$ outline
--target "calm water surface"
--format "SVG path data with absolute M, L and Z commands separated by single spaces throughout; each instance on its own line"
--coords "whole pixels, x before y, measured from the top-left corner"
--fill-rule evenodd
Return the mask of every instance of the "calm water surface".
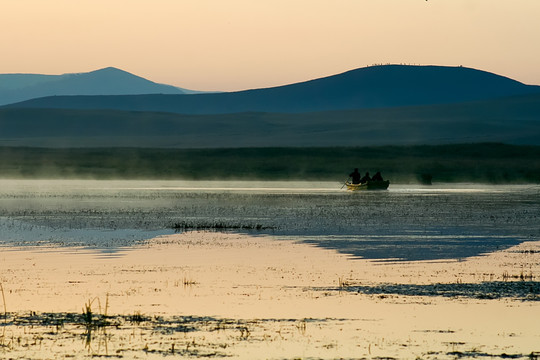
M 431 260 L 464 258 L 508 247 L 524 241 L 540 239 L 540 187 L 532 185 L 496 186 L 472 184 L 446 184 L 427 187 L 411 185 L 391 185 L 389 191 L 352 193 L 341 188 L 342 184 L 330 182 L 249 182 L 142 181 L 0 180 L 0 246 L 24 245 L 88 246 L 107 254 L 119 255 L 132 245 L 153 237 L 191 229 L 202 229 L 246 232 L 254 235 L 305 242 L 362 258 L 389 260 Z

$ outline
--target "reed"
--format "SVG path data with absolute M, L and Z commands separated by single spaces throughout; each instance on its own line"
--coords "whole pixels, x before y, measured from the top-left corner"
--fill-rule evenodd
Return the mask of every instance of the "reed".
M 4 289 L 2 284 L 0 281 L 0 291 L 2 295 L 3 306 L 4 310 L 4 324 L 2 332 L 1 341 L 2 347 L 4 344 L 6 327 L 7 325 L 7 307 L 5 297 Z
M 0 281 L 0 291 L 2 295 L 3 304 L 4 310 L 4 320 L 8 319 L 7 318 L 7 307 L 5 297 L 4 289 L 2 284 Z
M 87 328 L 92 326 L 93 322 L 93 318 L 92 305 L 93 300 L 89 300 L 88 302 L 84 304 L 82 311 L 82 315 L 85 325 Z
M 105 305 L 102 312 L 101 300 L 98 297 L 88 300 L 84 305 L 82 309 L 82 317 L 83 323 L 87 329 L 91 329 L 97 327 L 105 327 L 111 324 L 108 321 L 109 316 L 107 314 L 109 303 L 107 293 Z M 96 314 L 93 309 L 93 305 L 97 300 L 98 306 L 98 311 Z

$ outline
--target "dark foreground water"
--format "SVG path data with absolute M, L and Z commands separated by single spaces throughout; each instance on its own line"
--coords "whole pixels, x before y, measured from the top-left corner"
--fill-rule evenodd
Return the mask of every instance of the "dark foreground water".
M 97 248 L 105 253 L 119 255 L 129 246 L 156 236 L 191 230 L 235 231 L 305 242 L 362 258 L 389 260 L 429 260 L 463 258 L 506 248 L 524 241 L 540 239 L 540 186 L 510 186 L 457 185 L 449 184 L 427 187 L 400 185 L 391 185 L 389 191 L 349 193 L 336 183 L 290 182 L 247 182 L 71 181 L 27 181 L 1 180 L 0 185 L 0 245 L 79 245 Z

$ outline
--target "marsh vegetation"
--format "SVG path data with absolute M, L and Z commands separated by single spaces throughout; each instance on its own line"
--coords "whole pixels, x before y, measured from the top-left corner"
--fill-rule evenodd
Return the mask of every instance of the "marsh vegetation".
M 380 171 L 393 183 L 422 183 L 428 177 L 434 182 L 468 182 L 501 184 L 514 183 L 540 183 L 540 147 L 507 145 L 494 143 L 479 144 L 406 146 L 300 148 L 184 149 L 104 148 L 84 149 L 80 148 L 64 149 L 8 147 L 0 147 L 0 176 L 11 178 L 55 178 L 136 179 L 233 180 L 307 180 L 344 181 L 348 173 L 356 166 L 362 171 Z

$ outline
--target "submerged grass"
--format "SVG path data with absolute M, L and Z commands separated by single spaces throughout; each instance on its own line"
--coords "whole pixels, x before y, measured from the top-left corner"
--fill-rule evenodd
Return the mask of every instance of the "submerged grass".
M 465 283 L 458 281 L 455 283 L 437 283 L 424 285 L 416 284 L 384 284 L 372 286 L 354 285 L 350 285 L 346 287 L 340 286 L 334 289 L 328 288 L 316 289 L 322 291 L 343 291 L 373 295 L 377 295 L 382 298 L 390 295 L 413 296 L 423 296 L 458 297 L 482 299 L 494 299 L 511 298 L 523 301 L 540 301 L 540 282 L 531 280 L 527 281 L 521 278 L 521 281 L 494 281 L 478 283 Z

